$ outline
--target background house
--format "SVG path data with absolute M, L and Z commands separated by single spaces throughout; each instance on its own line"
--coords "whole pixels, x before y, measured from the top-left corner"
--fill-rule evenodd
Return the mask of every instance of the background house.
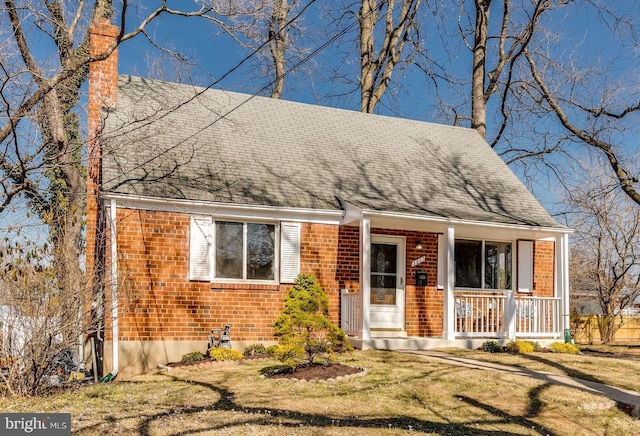
M 210 330 L 230 323 L 234 347 L 274 340 L 272 325 L 282 307 L 284 296 L 298 272 L 315 274 L 329 296 L 332 319 L 344 327 L 358 347 L 424 347 L 450 345 L 469 346 L 480 340 L 522 337 L 559 338 L 568 326 L 568 229 L 558 224 L 474 130 L 374 115 L 118 75 L 116 56 L 90 66 L 89 131 L 96 133 L 89 150 L 87 233 L 87 266 L 96 294 L 102 295 L 106 322 L 105 368 L 128 375 L 173 360 L 190 351 L 205 349 Z M 92 47 L 104 46 L 115 35 L 110 25 L 92 28 Z

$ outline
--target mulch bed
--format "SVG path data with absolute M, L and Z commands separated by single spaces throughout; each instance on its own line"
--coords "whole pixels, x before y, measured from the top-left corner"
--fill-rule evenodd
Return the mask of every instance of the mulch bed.
M 328 363 L 324 364 L 311 364 L 301 365 L 295 368 L 287 366 L 282 366 L 267 372 L 263 375 L 268 378 L 275 378 L 305 380 L 307 381 L 337 379 L 342 378 L 363 372 L 363 369 L 349 366 L 338 363 Z M 242 361 L 229 361 L 219 362 L 206 358 L 203 360 L 189 363 L 175 362 L 168 363 L 165 367 L 174 368 L 190 368 L 207 367 L 215 365 L 223 365 L 237 364 Z M 269 360 L 262 356 L 245 356 L 242 360 Z
M 314 380 L 323 380 L 334 379 L 359 373 L 363 371 L 363 369 L 344 365 L 339 363 L 331 363 L 327 364 L 312 364 L 298 366 L 294 369 L 288 367 L 280 369 L 271 373 L 266 374 L 267 377 L 274 378 L 285 378 L 290 379 L 305 380 L 309 381 Z

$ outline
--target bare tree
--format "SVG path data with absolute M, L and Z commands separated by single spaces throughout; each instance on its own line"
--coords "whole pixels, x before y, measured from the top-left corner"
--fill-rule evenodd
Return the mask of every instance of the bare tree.
M 248 57 L 256 59 L 253 63 L 261 73 L 261 78 L 266 75 L 271 78 L 270 83 L 264 87 L 270 89 L 270 96 L 277 99 L 281 98 L 284 88 L 288 60 L 299 61 L 306 51 L 303 45 L 303 36 L 304 32 L 301 15 L 313 4 L 315 0 L 304 3 L 296 0 L 240 0 L 232 3 L 236 6 L 232 8 L 226 7 L 221 8 L 214 3 L 216 14 L 220 17 L 225 17 L 217 20 L 219 27 L 242 47 L 250 50 Z
M 375 0 L 362 0 L 358 17 L 359 21 L 360 77 L 360 111 L 368 113 L 372 113 L 388 87 L 394 70 L 403 58 L 403 52 L 407 44 L 418 43 L 418 25 L 416 18 L 420 5 L 420 0 L 404 0 L 400 1 L 390 0 L 381 1 Z
M 460 87 L 463 101 L 456 103 L 449 94 L 443 105 L 455 112 L 454 122 L 468 121 L 508 163 L 518 162 L 526 174 L 537 166 L 555 177 L 562 173 L 561 168 L 583 153 L 580 146 L 597 149 L 606 159 L 606 163 L 617 177 L 619 185 L 630 198 L 640 205 L 639 167 L 632 162 L 628 144 L 635 136 L 627 133 L 636 128 L 640 106 L 635 85 L 629 82 L 629 76 L 615 70 L 634 71 L 638 61 L 625 56 L 616 59 L 617 46 L 626 47 L 628 53 L 637 51 L 639 38 L 637 5 L 626 7 L 600 0 L 568 1 L 540 0 L 460 0 L 459 4 L 458 32 L 472 56 L 472 67 L 465 80 L 439 82 L 449 89 Z M 581 14 L 598 21 L 607 38 L 616 49 L 598 53 L 577 35 L 565 35 L 571 28 L 558 26 L 569 17 Z M 454 56 L 450 62 L 459 62 Z
M 617 97 L 607 95 L 606 91 L 602 93 L 600 103 L 596 106 L 587 103 L 582 100 L 593 101 L 593 93 L 581 96 L 575 91 L 579 86 L 579 80 L 573 80 L 574 86 L 565 93 L 559 88 L 552 90 L 548 85 L 548 77 L 544 76 L 536 60 L 536 56 L 527 50 L 524 51 L 535 83 L 535 90 L 529 91 L 537 93 L 545 104 L 544 108 L 554 115 L 569 135 L 571 140 L 583 144 L 600 152 L 606 159 L 608 165 L 617 179 L 618 184 L 624 193 L 638 205 L 640 205 L 640 193 L 639 182 L 640 169 L 623 150 L 626 135 L 622 132 L 629 127 L 624 122 L 637 124 L 638 119 L 637 115 L 640 111 L 640 98 L 629 104 L 620 101 Z M 576 74 L 569 73 L 571 78 L 577 78 Z M 619 138 L 624 138 L 621 144 Z M 558 77 L 567 77 L 562 74 Z M 558 81 L 557 76 L 554 81 Z
M 623 320 L 623 310 L 631 305 L 640 294 L 640 210 L 620 189 L 614 176 L 605 170 L 602 159 L 595 159 L 582 166 L 580 172 L 588 176 L 579 180 L 567 195 L 567 204 L 572 212 L 573 218 L 571 224 L 577 229 L 572 244 L 575 248 L 572 252 L 574 256 L 570 273 L 573 290 L 592 295 L 597 299 L 602 313 L 598 315 L 598 324 L 602 343 L 614 342 L 616 331 L 621 327 Z
M 517 5 L 514 12 L 511 0 L 498 0 L 500 16 L 498 18 L 499 26 L 494 26 L 499 29 L 498 35 L 489 35 L 492 0 L 474 0 L 475 14 L 475 24 L 473 34 L 473 44 L 467 44 L 473 55 L 473 63 L 471 75 L 471 127 L 477 130 L 480 135 L 485 139 L 487 131 L 487 102 L 495 94 L 502 100 L 500 104 L 502 108 L 502 125 L 497 130 L 496 137 L 492 141 L 493 145 L 499 140 L 508 118 L 508 112 L 505 108 L 508 93 L 514 81 L 515 65 L 539 28 L 539 22 L 543 13 L 551 8 L 552 0 L 539 0 L 532 2 L 529 9 L 524 3 Z M 464 2 L 462 2 L 461 14 L 464 9 Z M 525 17 L 519 20 L 513 16 Z
M 22 217 L 30 213 L 49 229 L 48 240 L 42 251 L 30 251 L 29 255 L 49 259 L 46 270 L 50 278 L 46 283 L 48 295 L 55 295 L 60 304 L 55 316 L 65 327 L 60 330 L 62 342 L 68 347 L 78 343 L 80 324 L 67 320 L 77 320 L 77 314 L 86 304 L 86 283 L 81 265 L 83 250 L 83 218 L 86 202 L 86 175 L 83 148 L 87 138 L 80 126 L 80 111 L 81 89 L 87 78 L 90 63 L 106 59 L 122 43 L 141 34 L 146 35 L 146 27 L 160 15 L 177 15 L 187 17 L 202 17 L 216 21 L 215 11 L 205 3 L 197 10 L 183 11 L 170 8 L 165 0 L 135 23 L 130 23 L 129 2 L 124 0 L 117 11 L 111 0 L 69 2 L 61 0 L 4 0 L 0 10 L 0 38 L 2 44 L 0 54 L 0 213 L 7 213 L 10 207 L 20 201 L 27 201 L 29 212 L 23 211 Z M 117 12 L 120 26 L 115 42 L 96 53 L 89 52 L 89 28 L 91 23 L 109 22 Z M 20 259 L 10 246 L 1 246 L 0 252 L 8 259 L 14 259 L 13 268 L 20 274 L 32 274 L 29 262 L 17 263 Z M 29 293 L 28 282 L 18 282 Z M 51 312 L 38 317 L 50 318 Z

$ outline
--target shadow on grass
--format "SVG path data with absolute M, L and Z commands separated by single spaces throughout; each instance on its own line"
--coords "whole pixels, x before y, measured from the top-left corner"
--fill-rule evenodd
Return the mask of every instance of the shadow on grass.
M 171 409 L 144 416 L 112 416 L 97 424 L 78 429 L 78 433 L 108 430 L 108 426 L 132 419 L 139 419 L 133 433 L 143 436 L 150 435 L 162 426 L 162 420 L 171 420 L 175 416 L 178 422 L 188 423 L 171 434 L 178 436 L 220 431 L 247 433 L 269 429 L 285 433 L 296 431 L 318 432 L 331 430 L 348 433 L 350 429 L 368 429 L 372 432 L 378 430 L 399 429 L 453 435 L 515 435 L 523 432 L 553 435 L 558 434 L 543 427 L 532 419 L 540 416 L 546 404 L 541 398 L 544 391 L 555 384 L 563 385 L 562 381 L 552 375 L 516 367 L 511 373 L 533 377 L 545 382 L 527 392 L 528 402 L 524 414 L 515 414 L 501 407 L 486 403 L 461 393 L 455 397 L 468 405 L 484 411 L 491 416 L 470 413 L 462 418 L 465 422 L 452 422 L 448 415 L 433 408 L 427 397 L 413 393 L 407 393 L 406 401 L 418 401 L 435 416 L 430 420 L 408 415 L 399 409 L 397 415 L 383 418 L 350 416 L 343 418 L 338 418 L 330 413 L 319 413 L 321 400 L 315 410 L 304 412 L 276 407 L 275 401 L 263 407 L 245 406 L 236 399 L 232 390 L 222 384 L 201 381 L 170 374 L 163 375 L 173 383 L 199 386 L 211 392 L 211 403 L 199 407 L 185 406 Z M 406 385 L 417 384 L 418 380 L 436 377 L 444 372 L 455 371 L 454 367 L 449 365 L 434 365 L 434 369 L 388 383 Z M 415 360 L 396 355 L 383 358 L 377 361 L 393 366 L 403 363 L 415 365 Z M 374 375 L 369 383 L 356 391 L 381 389 L 379 401 L 384 401 L 385 382 L 377 383 Z M 540 357 L 528 355 L 532 359 L 557 367 L 567 374 L 571 373 L 568 368 Z M 217 416 L 197 416 L 202 412 L 213 412 L 222 416 L 216 421 Z M 484 425 L 491 426 L 492 430 L 481 429 Z M 580 389 L 580 385 L 565 385 Z M 350 391 L 336 395 L 350 395 Z M 481 367 L 473 366 L 478 369 L 490 369 Z
M 499 422 L 492 420 L 477 421 L 472 423 L 445 423 L 419 419 L 401 414 L 391 418 L 362 418 L 354 417 L 342 419 L 319 413 L 305 413 L 278 408 L 254 407 L 244 406 L 235 402 L 233 392 L 227 389 L 205 382 L 182 379 L 174 376 L 170 376 L 173 381 L 199 385 L 216 393 L 219 399 L 207 407 L 187 408 L 145 417 L 137 429 L 140 436 L 150 436 L 150 425 L 159 419 L 178 413 L 182 415 L 189 415 L 205 411 L 214 411 L 232 413 L 243 413 L 247 418 L 210 426 L 184 430 L 173 434 L 175 436 L 183 436 L 200 433 L 204 431 L 245 430 L 251 425 L 278 427 L 284 429 L 306 429 L 330 428 L 343 429 L 347 432 L 349 428 L 368 429 L 400 429 L 451 435 L 516 435 L 522 433 L 499 430 L 492 431 L 479 429 L 477 425 L 488 424 L 495 425 L 501 422 L 507 424 L 515 424 L 538 433 L 552 436 L 556 434 L 542 428 L 536 423 L 524 417 L 511 414 L 468 397 L 458 397 L 468 404 L 483 409 L 499 419 Z
M 594 376 L 573 368 L 570 368 L 557 362 L 552 361 L 544 358 L 538 355 L 530 354 L 521 354 L 520 356 L 524 358 L 529 360 L 538 362 L 557 369 L 567 376 L 589 381 L 596 383 L 607 384 L 597 377 Z

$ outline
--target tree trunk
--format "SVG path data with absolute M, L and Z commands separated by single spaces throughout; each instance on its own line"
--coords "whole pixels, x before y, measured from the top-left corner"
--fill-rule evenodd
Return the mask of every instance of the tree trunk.
M 269 21 L 269 35 L 270 39 L 269 44 L 275 71 L 274 83 L 271 94 L 271 98 L 280 99 L 283 91 L 285 75 L 285 55 L 288 39 L 288 34 L 285 27 L 289 10 L 288 0 L 274 0 L 274 4 L 272 14 Z
M 471 127 L 477 130 L 481 137 L 486 138 L 486 110 L 485 87 L 487 47 L 488 30 L 489 22 L 489 15 L 491 0 L 475 0 L 476 9 L 475 36 L 473 50 L 472 89 L 471 104 Z

